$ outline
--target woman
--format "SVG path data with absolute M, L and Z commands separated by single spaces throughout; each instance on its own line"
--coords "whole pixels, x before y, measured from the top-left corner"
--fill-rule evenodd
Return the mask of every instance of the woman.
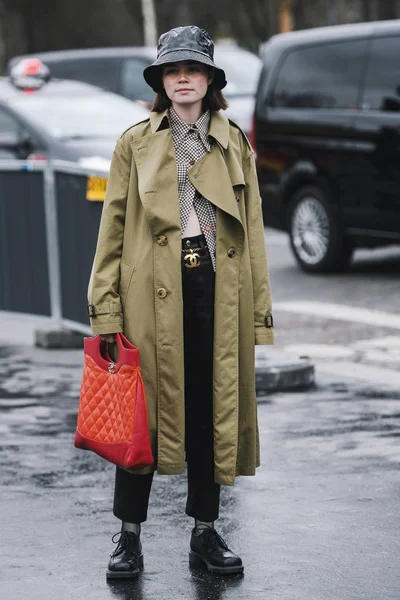
M 121 534 L 106 571 L 109 578 L 136 577 L 143 566 L 140 524 L 146 520 L 150 490 L 155 468 L 162 475 L 183 473 L 187 462 L 188 484 L 186 514 L 195 519 L 190 542 L 189 560 L 192 567 L 204 563 L 212 573 L 243 573 L 243 564 L 213 528 L 219 513 L 220 485 L 233 485 L 237 475 L 253 475 L 260 461 L 255 396 L 254 344 L 273 344 L 271 306 L 260 199 L 252 149 L 241 130 L 218 112 L 228 106 L 220 90 L 226 85 L 225 72 L 213 63 L 213 43 L 206 31 L 190 26 L 176 28 L 160 36 L 157 60 L 143 71 L 145 79 L 157 94 L 150 118 L 126 131 L 118 141 L 113 156 L 89 292 L 92 331 L 112 343 L 116 332 L 122 332 L 139 348 L 149 415 L 149 428 L 155 462 L 154 466 L 134 472 L 116 469 L 114 515 L 122 521 Z

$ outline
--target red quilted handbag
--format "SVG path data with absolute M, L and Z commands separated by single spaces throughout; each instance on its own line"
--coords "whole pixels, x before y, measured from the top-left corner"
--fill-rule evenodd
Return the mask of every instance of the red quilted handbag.
M 140 368 L 138 348 L 131 344 L 123 334 L 117 333 L 116 338 L 118 357 L 116 363 L 111 360 L 107 350 L 107 344 L 101 340 L 100 335 L 84 338 L 84 367 L 80 397 L 77 426 L 74 443 L 75 447 L 92 451 L 111 462 L 123 468 L 140 468 L 154 463 L 150 443 L 145 392 Z

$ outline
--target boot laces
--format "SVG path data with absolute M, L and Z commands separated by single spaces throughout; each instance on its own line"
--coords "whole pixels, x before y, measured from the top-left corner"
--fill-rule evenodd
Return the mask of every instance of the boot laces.
M 115 556 L 123 551 L 127 551 L 133 556 L 137 556 L 137 548 L 134 547 L 134 540 L 129 534 L 129 532 L 125 531 L 120 531 L 115 534 L 112 538 L 112 542 L 118 545 L 114 551 L 111 555 L 112 557 Z M 118 535 L 119 539 L 115 539 Z
M 220 534 L 216 530 L 212 528 L 207 526 L 208 527 L 204 527 L 204 532 L 208 531 L 209 532 L 205 540 L 205 545 L 208 551 L 211 552 L 221 546 L 225 550 L 230 550 L 227 544 Z

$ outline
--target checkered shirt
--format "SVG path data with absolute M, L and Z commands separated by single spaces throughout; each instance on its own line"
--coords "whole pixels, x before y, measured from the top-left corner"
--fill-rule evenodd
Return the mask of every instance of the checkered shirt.
M 216 267 L 216 207 L 209 201 L 198 193 L 187 176 L 189 169 L 211 149 L 208 135 L 210 120 L 210 112 L 206 111 L 195 124 L 186 124 L 171 106 L 170 111 L 170 122 L 176 157 L 181 228 L 183 235 L 193 206 L 195 210 L 210 253 L 214 271 Z

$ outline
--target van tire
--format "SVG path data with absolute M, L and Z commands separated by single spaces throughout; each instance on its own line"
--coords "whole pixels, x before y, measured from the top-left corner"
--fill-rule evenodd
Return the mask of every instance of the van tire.
M 329 193 L 320 187 L 309 185 L 299 189 L 294 195 L 289 204 L 288 211 L 288 228 L 292 250 L 299 265 L 307 273 L 324 273 L 345 271 L 349 266 L 353 251 L 353 247 L 348 239 L 344 234 L 343 229 L 340 225 L 336 207 L 329 200 Z

